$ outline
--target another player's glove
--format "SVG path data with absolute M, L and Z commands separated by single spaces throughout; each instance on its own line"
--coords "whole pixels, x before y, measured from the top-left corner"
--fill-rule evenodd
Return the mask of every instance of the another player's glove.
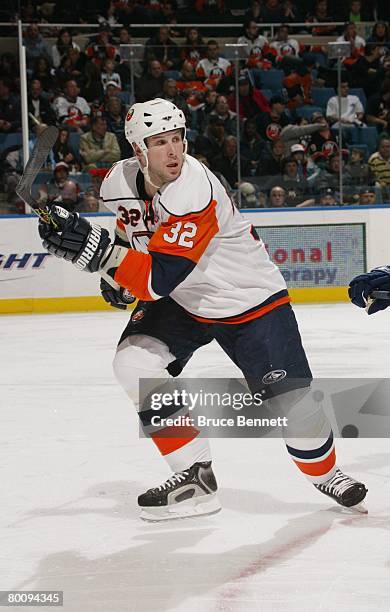
M 384 266 L 382 267 L 373 269 L 371 272 L 359 275 L 352 279 L 348 291 L 350 300 L 358 307 L 365 308 L 368 306 L 367 311 L 368 314 L 373 314 L 390 306 L 390 300 L 376 299 L 370 303 L 370 294 L 375 290 L 390 291 L 390 266 Z
M 115 289 L 102 277 L 100 284 L 100 288 L 103 299 L 113 307 L 123 310 L 126 310 L 128 305 L 133 303 L 136 299 L 127 289 L 120 287 L 119 289 Z

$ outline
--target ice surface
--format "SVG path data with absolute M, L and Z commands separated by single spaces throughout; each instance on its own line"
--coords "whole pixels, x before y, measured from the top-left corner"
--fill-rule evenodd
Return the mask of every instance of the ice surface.
M 137 494 L 167 478 L 168 469 L 148 440 L 138 438 L 137 420 L 130 403 L 112 376 L 111 363 L 117 339 L 129 315 L 117 312 L 0 317 L 1 356 L 0 487 L 0 589 L 63 590 L 65 612 L 222 611 L 300 612 L 327 611 L 386 611 L 390 609 L 390 440 L 338 440 L 339 465 L 348 473 L 363 480 L 369 488 L 368 515 L 351 515 L 317 492 L 298 472 L 287 455 L 282 440 L 215 440 L 212 445 L 223 511 L 215 516 L 163 524 L 145 524 L 138 519 Z M 386 312 L 370 317 L 352 306 L 346 304 L 296 307 L 304 342 L 316 376 L 388 376 L 390 346 L 389 317 Z M 187 367 L 186 375 L 232 376 L 238 372 L 215 344 L 198 351 Z

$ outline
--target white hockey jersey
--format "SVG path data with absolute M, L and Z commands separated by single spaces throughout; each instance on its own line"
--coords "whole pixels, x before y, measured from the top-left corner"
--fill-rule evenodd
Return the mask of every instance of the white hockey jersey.
M 230 62 L 226 59 L 219 56 L 217 60 L 209 60 L 208 58 L 204 58 L 200 60 L 196 67 L 196 73 L 197 77 L 204 79 L 218 79 L 232 75 L 232 66 Z
M 145 193 L 143 176 L 135 159 L 120 161 L 114 165 L 102 183 L 101 196 L 105 205 L 117 215 L 117 232 L 120 238 L 129 242 L 131 248 L 115 273 L 115 280 L 141 300 L 154 300 L 169 295 L 198 320 L 208 322 L 238 323 L 256 318 L 289 300 L 285 282 L 278 268 L 272 263 L 264 246 L 249 223 L 234 206 L 222 185 L 212 172 L 194 158 L 187 154 L 180 176 L 173 182 L 167 184 L 156 193 L 151 201 Z

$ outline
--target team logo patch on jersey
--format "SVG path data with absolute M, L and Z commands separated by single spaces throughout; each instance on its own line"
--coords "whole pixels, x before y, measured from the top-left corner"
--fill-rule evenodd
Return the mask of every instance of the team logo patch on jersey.
M 338 151 L 338 146 L 336 142 L 332 141 L 327 141 L 323 144 L 322 149 L 322 151 L 325 156 L 329 156 Z
M 284 56 L 289 55 L 295 55 L 295 50 L 293 46 L 291 44 L 287 43 L 280 47 L 280 55 Z
M 285 378 L 287 374 L 288 373 L 284 370 L 275 370 L 269 372 L 263 376 L 262 381 L 265 384 L 273 384 Z
M 219 67 L 216 66 L 211 69 L 209 76 L 211 78 L 218 78 L 223 76 L 223 70 Z
M 273 140 L 277 139 L 279 136 L 281 131 L 281 127 L 280 125 L 275 123 L 272 123 L 267 126 L 266 131 L 266 135 L 268 139 Z
M 140 310 L 137 310 L 132 314 L 131 319 L 132 322 L 139 322 L 144 316 L 146 311 L 142 308 L 138 309 Z
M 134 112 L 134 109 L 130 109 L 127 114 L 126 119 L 128 121 L 130 121 L 133 116 Z
M 131 293 L 128 289 L 123 289 L 122 292 L 122 298 L 124 302 L 129 304 L 133 303 L 136 299 Z

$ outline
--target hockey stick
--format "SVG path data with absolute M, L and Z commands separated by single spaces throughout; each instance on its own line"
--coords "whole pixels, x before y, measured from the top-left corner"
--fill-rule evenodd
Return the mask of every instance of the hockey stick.
M 15 190 L 17 194 L 42 220 L 51 225 L 56 229 L 57 225 L 50 216 L 48 209 L 41 207 L 39 203 L 34 200 L 31 193 L 32 185 L 57 139 L 59 131 L 57 127 L 53 126 L 48 126 L 41 134 L 38 138 L 21 178 Z
M 377 299 L 379 299 L 390 300 L 390 291 L 387 291 L 375 290 L 373 291 L 372 291 L 369 297 L 374 300 Z
M 390 291 L 374 290 L 369 294 L 367 301 L 366 299 L 366 305 L 365 310 L 368 312 L 369 309 L 375 301 L 376 299 L 389 300 L 390 300 Z

